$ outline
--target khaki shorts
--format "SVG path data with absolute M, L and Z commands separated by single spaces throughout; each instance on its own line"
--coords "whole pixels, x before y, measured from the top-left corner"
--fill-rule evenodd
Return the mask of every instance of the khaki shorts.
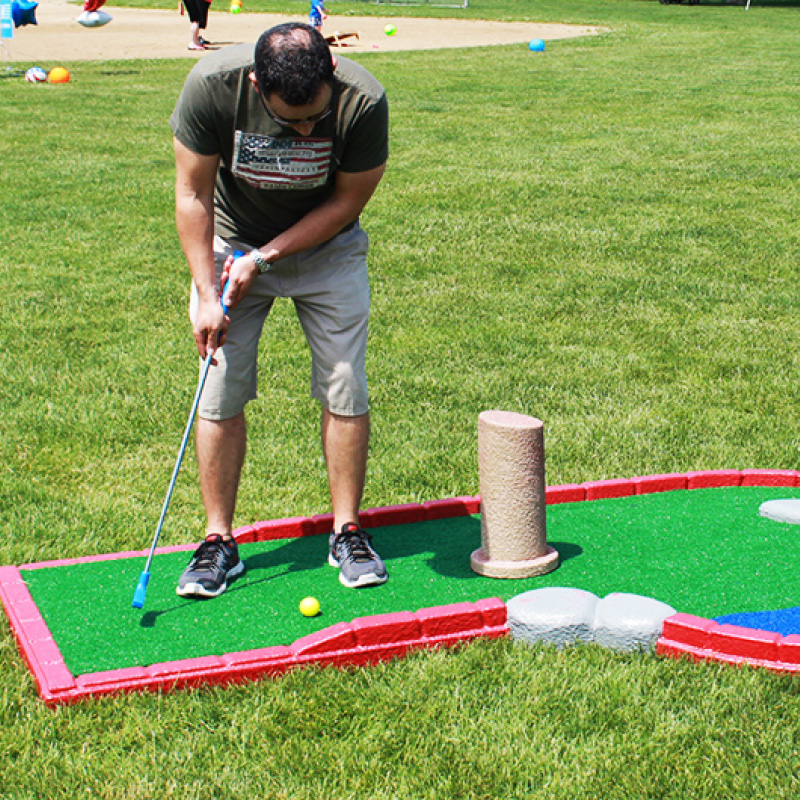
M 230 314 L 230 324 L 224 346 L 216 354 L 217 365 L 210 368 L 197 413 L 204 419 L 221 420 L 233 417 L 243 410 L 247 402 L 257 398 L 257 368 L 258 346 L 262 328 L 276 297 L 292 298 L 312 354 L 311 393 L 329 412 L 344 416 L 357 416 L 367 413 L 369 406 L 365 364 L 370 297 L 367 267 L 368 236 L 356 225 L 318 248 L 276 261 L 265 274 L 259 276 L 249 293 Z M 214 247 L 218 275 L 227 256 L 237 248 L 249 252 L 254 246 L 215 238 Z M 192 285 L 190 316 L 194 319 L 197 303 L 196 287 Z

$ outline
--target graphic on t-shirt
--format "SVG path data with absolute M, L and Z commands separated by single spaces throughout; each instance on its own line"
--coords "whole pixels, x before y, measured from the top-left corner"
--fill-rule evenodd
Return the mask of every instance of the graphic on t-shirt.
M 235 136 L 232 171 L 235 176 L 258 188 L 307 189 L 323 186 L 327 178 L 332 150 L 331 139 L 309 138 L 276 138 L 237 130 Z

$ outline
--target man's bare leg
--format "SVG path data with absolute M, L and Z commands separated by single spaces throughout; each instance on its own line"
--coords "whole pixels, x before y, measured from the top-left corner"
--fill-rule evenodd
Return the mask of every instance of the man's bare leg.
M 197 455 L 201 490 L 207 519 L 206 541 L 199 546 L 180 578 L 176 591 L 181 597 L 215 597 L 227 590 L 228 582 L 244 572 L 245 568 L 231 535 L 238 485 L 246 448 L 246 429 L 244 411 L 235 417 L 220 421 L 198 419 L 196 431 Z
M 323 409 L 322 420 L 322 442 L 326 461 L 334 518 L 334 529 L 339 532 L 346 523 L 358 523 L 358 514 L 365 484 L 370 428 L 370 420 L 369 413 L 354 417 L 336 415 Z
M 226 536 L 231 534 L 239 481 L 246 450 L 246 429 L 245 414 L 242 412 L 235 417 L 219 421 L 199 418 L 197 423 L 196 438 L 200 484 L 207 520 L 207 534 L 217 533 Z
M 370 425 L 369 415 L 354 417 L 341 417 L 326 411 L 323 415 L 322 426 L 323 445 L 326 457 L 334 516 L 334 530 L 338 535 L 331 538 L 331 547 L 328 563 L 339 568 L 339 582 L 350 588 L 380 584 L 387 580 L 386 566 L 370 544 L 371 536 L 360 530 L 359 519 L 359 509 L 365 482 Z M 354 523 L 356 527 L 343 528 Z

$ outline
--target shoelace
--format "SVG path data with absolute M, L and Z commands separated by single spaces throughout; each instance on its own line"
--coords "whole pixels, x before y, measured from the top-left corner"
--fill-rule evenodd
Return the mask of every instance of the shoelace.
M 214 568 L 221 568 L 224 555 L 225 546 L 221 538 L 219 539 L 213 539 L 204 541 L 200 546 L 196 554 L 196 562 L 194 568 L 196 570 L 210 571 Z
M 337 535 L 335 539 L 336 544 L 340 543 L 345 549 L 347 557 L 357 562 L 364 562 L 373 560 L 373 555 L 369 544 L 371 537 L 362 530 L 354 526 L 346 529 Z

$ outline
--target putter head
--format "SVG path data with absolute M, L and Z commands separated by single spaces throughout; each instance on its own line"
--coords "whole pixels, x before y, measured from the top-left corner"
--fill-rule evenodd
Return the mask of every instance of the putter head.
M 148 584 L 150 576 L 150 572 L 142 572 L 136 587 L 132 603 L 133 608 L 142 609 L 145 602 Z

